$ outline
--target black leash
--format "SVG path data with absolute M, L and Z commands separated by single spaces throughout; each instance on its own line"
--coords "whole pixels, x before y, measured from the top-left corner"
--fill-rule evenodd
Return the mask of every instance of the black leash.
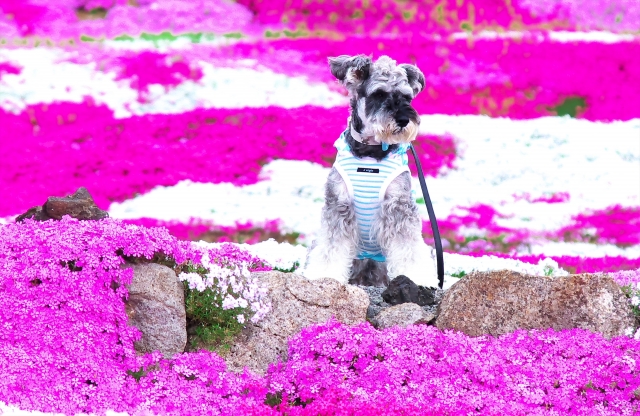
M 439 288 L 442 289 L 444 281 L 444 268 L 443 253 L 440 234 L 432 205 L 420 161 L 412 144 L 410 146 L 417 168 L 419 179 L 422 190 L 423 196 L 428 213 L 432 230 L 434 237 L 437 260 L 437 271 L 439 283 Z

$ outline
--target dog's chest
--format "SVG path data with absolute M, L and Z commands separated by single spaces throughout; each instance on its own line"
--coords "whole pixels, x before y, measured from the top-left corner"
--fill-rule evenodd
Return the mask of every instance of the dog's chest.
M 383 200 L 389 184 L 402 173 L 408 171 L 408 166 L 400 155 L 394 155 L 379 161 L 373 158 L 358 158 L 346 151 L 339 151 L 334 166 L 344 180 L 353 203 L 362 247 L 360 249 L 361 253 L 375 253 L 380 252 L 378 244 L 372 237 L 371 228 L 378 210 Z

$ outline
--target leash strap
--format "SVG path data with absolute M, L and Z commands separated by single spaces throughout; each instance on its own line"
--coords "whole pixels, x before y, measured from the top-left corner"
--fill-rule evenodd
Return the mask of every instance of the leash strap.
M 439 283 L 439 288 L 442 289 L 444 282 L 444 266 L 443 253 L 440 235 L 435 215 L 429 195 L 426 183 L 420 162 L 413 145 L 411 143 L 410 148 L 414 158 L 418 172 L 419 179 L 425 203 L 427 209 L 434 238 L 436 251 L 437 263 L 437 271 Z

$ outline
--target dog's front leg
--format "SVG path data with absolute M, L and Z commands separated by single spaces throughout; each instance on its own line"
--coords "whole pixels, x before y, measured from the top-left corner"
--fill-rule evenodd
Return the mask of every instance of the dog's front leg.
M 374 219 L 372 230 L 381 248 L 386 259 L 388 273 L 390 280 L 402 274 L 408 277 L 418 285 L 437 287 L 438 283 L 436 270 L 430 247 L 424 241 L 422 235 L 422 219 L 419 214 L 417 205 L 411 194 L 411 183 L 409 173 L 405 172 L 392 181 L 386 191 L 384 199 Z
M 354 207 L 346 185 L 335 167 L 330 173 L 325 188 L 325 204 L 322 211 L 321 229 L 308 254 L 305 268 L 302 273 L 306 278 L 315 279 L 325 277 L 333 278 L 344 284 L 348 282 L 350 276 L 352 263 L 356 255 L 357 239 L 357 227 Z

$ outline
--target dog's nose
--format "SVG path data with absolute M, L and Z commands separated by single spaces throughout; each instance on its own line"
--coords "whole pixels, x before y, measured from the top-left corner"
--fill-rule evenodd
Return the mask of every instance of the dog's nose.
M 396 119 L 396 122 L 399 127 L 402 128 L 403 128 L 410 123 L 408 122 L 410 121 L 408 117 L 403 116 Z

